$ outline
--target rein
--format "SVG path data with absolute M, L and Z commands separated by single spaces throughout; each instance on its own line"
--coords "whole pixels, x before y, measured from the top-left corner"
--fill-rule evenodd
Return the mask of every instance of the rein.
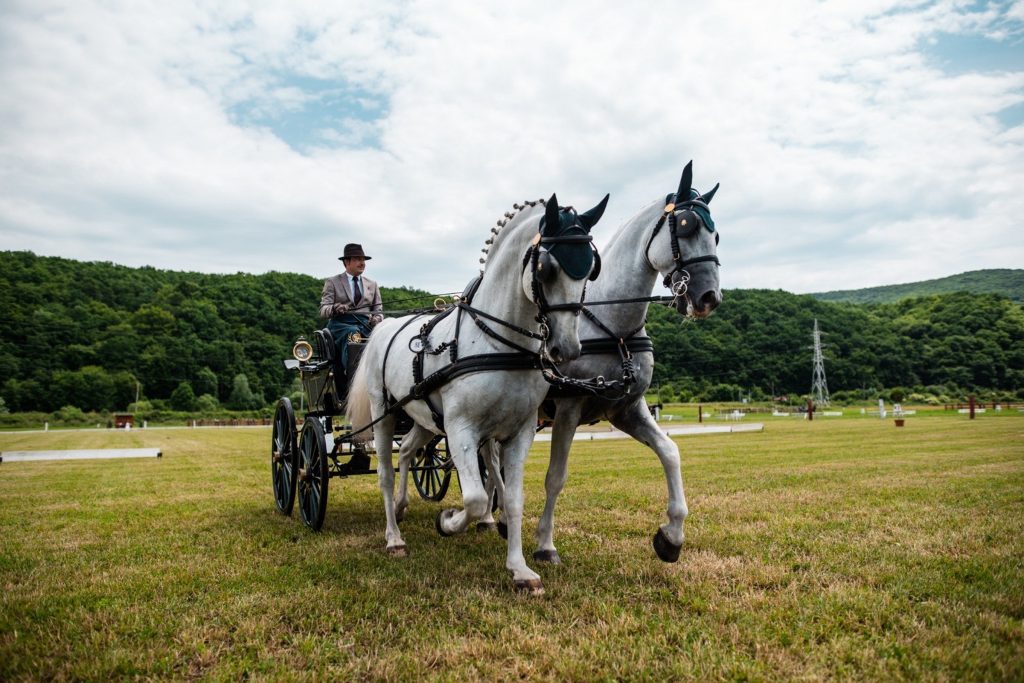
M 598 301 L 587 301 L 583 309 L 585 311 L 591 307 L 629 303 L 658 303 L 671 304 L 679 297 L 675 296 L 649 296 L 647 297 L 641 297 L 617 299 Z

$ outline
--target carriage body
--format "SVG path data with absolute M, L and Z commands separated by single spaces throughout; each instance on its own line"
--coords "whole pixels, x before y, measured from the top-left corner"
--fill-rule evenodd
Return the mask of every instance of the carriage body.
M 314 331 L 311 342 L 300 336 L 293 346 L 293 358 L 283 361 L 286 369 L 299 372 L 306 412 L 298 421 L 291 400 L 283 396 L 279 401 L 274 415 L 271 454 L 272 483 L 276 506 L 281 513 L 290 515 L 297 498 L 303 522 L 311 529 L 319 530 L 324 523 L 329 479 L 376 473 L 371 467 L 367 444 L 357 443 L 352 425 L 344 424 L 345 403 L 344 384 L 335 377 L 336 348 L 330 331 L 326 328 Z M 412 469 L 414 481 L 421 498 L 438 501 L 447 493 L 453 466 L 440 435 L 418 452 Z M 348 338 L 347 375 L 352 378 L 368 339 L 358 334 Z M 396 414 L 395 444 L 412 428 L 412 420 L 401 411 Z
M 286 369 L 298 370 L 304 395 L 310 414 L 331 417 L 343 414 L 346 397 L 342 395 L 343 388 L 334 376 L 335 362 L 337 351 L 330 331 L 326 328 L 314 331 L 312 343 L 306 341 L 304 337 L 299 337 L 293 347 L 294 360 L 285 360 Z M 347 373 L 349 377 L 354 373 L 367 339 L 359 335 L 353 335 L 348 339 Z

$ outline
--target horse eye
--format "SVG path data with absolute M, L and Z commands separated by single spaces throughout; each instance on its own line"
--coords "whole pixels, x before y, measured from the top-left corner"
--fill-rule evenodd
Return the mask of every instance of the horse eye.
M 716 231 L 715 236 L 715 243 L 717 247 L 718 245 L 720 240 L 720 236 Z

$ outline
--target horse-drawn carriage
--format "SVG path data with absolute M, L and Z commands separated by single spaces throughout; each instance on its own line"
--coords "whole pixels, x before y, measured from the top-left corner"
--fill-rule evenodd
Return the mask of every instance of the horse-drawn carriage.
M 343 423 L 345 399 L 334 376 L 336 347 L 329 329 L 314 331 L 312 344 L 301 336 L 293 347 L 293 359 L 284 361 L 286 368 L 299 371 L 307 411 L 299 424 L 290 398 L 283 397 L 279 400 L 274 414 L 271 449 L 272 486 L 277 509 L 285 515 L 290 515 L 297 497 L 302 520 L 310 529 L 319 530 L 324 522 L 330 479 L 377 473 L 371 466 L 366 444 L 358 441 L 351 425 Z M 446 451 L 443 437 L 437 436 L 418 451 L 412 467 L 413 479 L 420 496 L 425 500 L 440 501 L 446 495 L 454 466 Z M 348 375 L 352 375 L 367 341 L 365 337 L 354 335 L 349 338 L 347 359 Z M 411 420 L 403 414 L 399 418 L 395 434 L 396 446 L 411 427 Z
M 372 472 L 364 449 L 372 430 L 386 522 L 385 549 L 393 557 L 409 553 L 398 525 L 408 509 L 406 478 L 411 471 L 420 497 L 438 501 L 446 494 L 452 468 L 461 474 L 462 509 L 440 509 L 434 524 L 442 537 L 460 533 L 490 516 L 497 495 L 508 542 L 506 564 L 516 590 L 543 594 L 542 578 L 526 564 L 522 549 L 523 469 L 542 405 L 550 399 L 556 407 L 545 511 L 538 528 L 535 561 L 559 562 L 553 542 L 553 505 L 565 482 L 567 453 L 577 425 L 603 418 L 653 449 L 662 463 L 669 492 L 666 523 L 654 534 L 653 546 L 661 560 L 676 561 L 683 542 L 683 522 L 687 513 L 677 447 L 654 423 L 643 399 L 653 375 L 653 347 L 644 330 L 648 303 L 661 301 L 688 317 L 706 317 L 722 301 L 718 281 L 717 234 L 707 206 L 718 187 L 702 194 L 691 188 L 692 170 L 686 165 L 677 192 L 661 196 L 624 224 L 607 245 L 605 276 L 590 230 L 603 214 L 608 197 L 583 214 L 558 205 L 557 197 L 517 204 L 498 221 L 486 243 L 480 277 L 463 298 L 425 321 L 419 316 L 385 319 L 364 347 L 357 341 L 349 346 L 351 388 L 344 404 L 333 384 L 334 344 L 326 330 L 316 333 L 313 344 L 298 342 L 288 366 L 299 371 L 310 409 L 297 436 L 294 410 L 287 398 L 280 401 L 274 421 L 272 455 L 274 494 L 278 509 L 289 514 L 297 494 L 304 523 L 316 530 L 323 524 L 329 478 Z M 672 295 L 650 296 L 659 276 Z M 333 424 L 344 413 L 355 426 Z M 392 460 L 395 443 L 400 444 L 397 471 Z

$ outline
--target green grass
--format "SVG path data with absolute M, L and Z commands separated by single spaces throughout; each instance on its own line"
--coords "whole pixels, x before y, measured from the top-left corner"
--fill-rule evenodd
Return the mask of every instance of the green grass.
M 333 480 L 325 528 L 319 535 L 275 512 L 269 485 L 269 429 L 0 433 L 2 450 L 158 446 L 165 457 L 151 460 L 8 463 L 0 465 L 0 680 L 147 678 L 511 679 L 925 679 L 1022 680 L 1024 674 L 1024 418 L 971 420 L 947 414 L 894 427 L 891 420 L 766 420 L 766 432 L 679 438 L 690 509 L 686 544 L 678 564 L 658 562 L 649 541 L 665 513 L 664 477 L 654 455 L 632 441 L 577 443 L 568 485 L 560 503 L 556 538 L 565 566 L 539 566 L 548 593 L 537 600 L 515 595 L 504 569 L 504 543 L 493 533 L 439 539 L 432 523 L 439 505 L 415 499 L 402 529 L 412 555 L 396 560 L 383 553 L 383 515 L 375 477 Z M 527 549 L 542 505 L 546 444 L 537 444 L 527 465 Z M 454 486 L 446 502 L 458 504 Z

